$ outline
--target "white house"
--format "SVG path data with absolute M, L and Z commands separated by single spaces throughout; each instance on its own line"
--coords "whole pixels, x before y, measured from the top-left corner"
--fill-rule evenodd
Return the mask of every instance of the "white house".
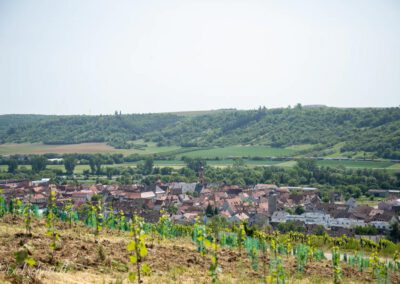
M 158 186 L 156 186 L 155 191 L 155 195 L 158 197 L 164 196 L 165 195 L 165 191 L 161 188 Z
M 390 230 L 388 229 L 390 229 L 390 223 L 385 221 L 373 221 L 369 222 L 369 225 L 371 225 L 378 229 Z
M 153 191 L 149 191 L 147 192 L 142 192 L 141 194 L 141 198 L 144 199 L 153 199 L 157 196 L 156 195 Z
M 239 213 L 235 215 L 230 218 L 230 221 L 233 222 L 239 222 L 246 221 L 250 218 L 249 217 L 247 214 L 243 213 Z
M 286 222 L 288 217 L 290 214 L 284 211 L 276 211 L 272 214 L 271 218 L 271 222 L 274 223 L 279 223 Z
M 329 225 L 331 226 L 347 228 L 353 228 L 359 226 L 365 226 L 365 224 L 364 220 L 360 220 L 347 218 L 335 218 L 337 219 L 332 219 Z

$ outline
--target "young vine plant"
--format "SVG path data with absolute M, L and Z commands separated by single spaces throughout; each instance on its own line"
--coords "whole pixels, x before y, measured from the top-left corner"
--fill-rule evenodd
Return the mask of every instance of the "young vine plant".
M 137 280 L 137 283 L 140 284 L 142 281 L 142 275 L 150 275 L 150 266 L 144 262 L 144 258 L 148 255 L 148 251 L 145 243 L 146 237 L 143 227 L 144 223 L 143 218 L 133 214 L 130 226 L 130 233 L 133 238 L 132 239 L 127 246 L 127 251 L 130 253 L 129 258 L 131 263 L 136 266 L 136 271 L 130 272 L 128 277 L 129 281 L 133 283 Z
M 340 284 L 342 281 L 341 274 L 340 259 L 340 255 L 339 248 L 337 247 L 333 247 L 332 252 L 332 260 L 333 268 L 334 280 L 334 284 Z
M 31 230 L 32 232 L 32 223 L 33 207 L 32 203 L 28 200 L 22 210 L 23 215 L 24 219 L 26 234 L 30 236 L 32 235 Z
M 52 252 L 51 255 L 51 262 L 54 258 L 54 251 L 55 251 L 57 247 L 57 243 L 60 239 L 59 235 L 57 232 L 55 223 L 56 221 L 56 216 L 55 212 L 56 208 L 55 202 L 56 204 L 56 192 L 51 189 L 50 188 L 49 200 L 48 198 L 47 214 L 46 219 L 47 235 L 51 237 L 51 241 L 49 245 L 50 248 Z

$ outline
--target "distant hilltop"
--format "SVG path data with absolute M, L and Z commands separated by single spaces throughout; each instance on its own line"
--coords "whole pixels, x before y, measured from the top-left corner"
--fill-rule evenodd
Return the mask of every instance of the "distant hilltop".
M 311 105 L 304 105 L 301 107 L 306 108 L 328 108 L 328 106 L 320 104 L 313 104 Z
M 81 115 L 0 115 L 0 143 L 23 143 L 72 144 L 102 142 L 119 149 L 130 149 L 141 140 L 140 144 L 152 142 L 159 146 L 199 147 L 204 148 L 234 145 L 256 145 L 280 148 L 302 145 L 303 149 L 311 149 L 306 153 L 315 156 L 327 156 L 331 155 L 343 157 L 355 155 L 374 158 L 400 159 L 400 107 L 384 108 L 339 108 L 316 104 L 303 106 L 298 104 L 287 108 L 266 108 L 262 106 L 252 110 L 225 109 L 206 111 L 194 111 L 170 113 L 126 114 L 117 111 L 112 115 L 85 116 Z

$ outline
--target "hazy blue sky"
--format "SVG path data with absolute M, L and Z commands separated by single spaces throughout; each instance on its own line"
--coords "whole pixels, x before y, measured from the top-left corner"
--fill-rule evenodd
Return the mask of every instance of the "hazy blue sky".
M 0 113 L 104 114 L 119 110 L 124 113 L 235 108 L 248 109 L 260 106 L 273 107 L 301 104 L 324 104 L 332 106 L 400 106 L 400 1 L 366 0 L 318 1 L 187 0 L 103 1 L 97 0 L 53 1 L 32 1 L 0 0 Z

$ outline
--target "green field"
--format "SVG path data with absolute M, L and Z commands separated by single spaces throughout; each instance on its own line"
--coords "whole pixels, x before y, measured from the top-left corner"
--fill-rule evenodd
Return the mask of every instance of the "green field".
M 297 163 L 298 162 L 291 160 L 293 161 L 288 161 L 282 162 L 276 165 L 276 166 L 281 167 L 292 167 L 296 165 Z
M 318 166 L 325 166 L 334 167 L 343 166 L 347 168 L 359 168 L 378 169 L 387 169 L 392 166 L 396 164 L 395 163 L 388 161 L 359 161 L 339 160 L 325 160 L 321 161 L 317 161 Z
M 389 170 L 391 170 L 400 171 L 400 163 L 396 163 L 392 165 L 387 168 Z
M 220 167 L 224 167 L 233 165 L 233 158 L 239 157 L 244 158 L 247 165 L 252 166 L 266 166 L 291 167 L 295 165 L 296 161 L 254 160 L 245 159 L 247 157 L 278 157 L 291 156 L 296 157 L 296 152 L 309 149 L 313 145 L 306 144 L 293 146 L 285 148 L 273 148 L 265 146 L 248 146 L 240 145 L 217 148 L 185 148 L 178 146 L 164 146 L 160 147 L 152 142 L 145 142 L 142 140 L 130 141 L 135 145 L 135 149 L 116 149 L 104 143 L 88 143 L 65 145 L 55 145 L 33 144 L 24 143 L 18 144 L 4 144 L 0 145 L 0 155 L 20 154 L 69 153 L 117 153 L 125 155 L 135 154 L 144 155 L 161 155 L 176 158 L 173 160 L 155 160 L 154 165 L 158 167 L 163 167 L 168 166 L 178 168 L 184 166 L 184 162 L 180 159 L 185 156 L 192 158 L 202 158 L 209 159 L 208 164 L 212 166 Z M 316 163 L 320 166 L 338 167 L 342 166 L 355 169 L 359 168 L 378 169 L 386 169 L 392 171 L 400 171 L 400 163 L 395 163 L 388 161 L 360 161 L 338 160 L 323 160 Z M 126 167 L 131 166 L 135 167 L 137 163 L 123 163 L 125 164 L 105 165 L 102 167 Z M 89 165 L 78 165 L 76 168 L 76 173 L 82 173 L 85 169 L 89 169 Z M 48 168 L 64 170 L 64 165 L 49 165 Z M 0 166 L 0 170 L 6 171 L 7 166 Z
M 301 151 L 308 150 L 312 149 L 315 145 L 309 144 L 302 144 L 298 145 L 294 145 L 286 147 L 286 149 L 297 151 Z
M 360 205 L 367 205 L 372 207 L 377 206 L 380 202 L 385 201 L 385 198 L 375 197 L 371 200 L 371 199 L 365 196 L 360 196 L 362 197 L 357 198 L 357 204 Z
M 275 157 L 290 156 L 296 153 L 294 150 L 282 148 L 274 148 L 262 146 L 229 146 L 221 148 L 215 148 L 200 150 L 196 150 L 179 155 L 194 158 L 206 158 L 210 159 L 218 157 L 222 159 L 232 157 Z

